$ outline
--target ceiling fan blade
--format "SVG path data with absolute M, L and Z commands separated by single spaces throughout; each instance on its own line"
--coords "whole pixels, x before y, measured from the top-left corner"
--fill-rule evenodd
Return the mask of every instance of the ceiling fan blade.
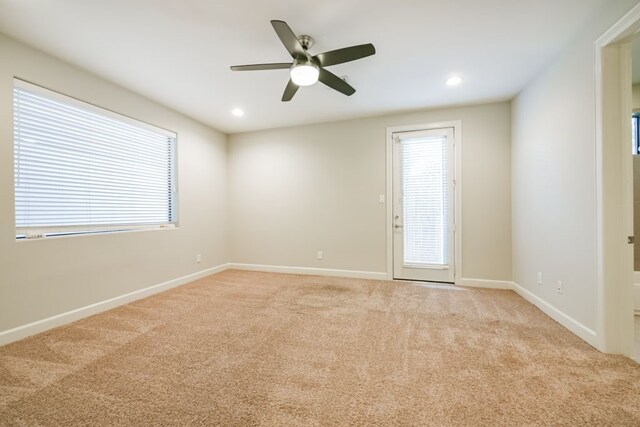
M 232 66 L 229 68 L 233 71 L 249 71 L 264 70 L 287 69 L 291 67 L 292 63 L 269 63 L 267 64 L 256 64 L 242 65 Z
M 287 85 L 283 94 L 282 99 L 283 102 L 287 102 L 291 100 L 296 93 L 299 87 L 298 85 L 297 85 L 290 79 Z
M 271 23 L 278 36 L 285 47 L 294 59 L 300 56 L 306 56 L 305 50 L 299 42 L 296 36 L 286 22 L 278 20 L 272 20 Z
M 314 58 L 319 62 L 321 66 L 330 66 L 352 61 L 376 54 L 375 47 L 371 44 L 363 44 L 361 45 L 353 46 L 349 47 L 326 52 L 318 54 Z
M 342 79 L 330 72 L 323 68 L 320 68 L 319 73 L 319 81 L 330 87 L 335 90 L 340 92 L 348 96 L 352 95 L 356 90 Z

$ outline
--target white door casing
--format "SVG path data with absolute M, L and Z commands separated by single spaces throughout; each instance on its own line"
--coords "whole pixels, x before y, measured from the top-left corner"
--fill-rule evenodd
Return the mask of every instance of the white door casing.
M 393 278 L 397 279 L 418 280 L 453 283 L 455 279 L 456 252 L 455 247 L 455 143 L 453 126 L 420 130 L 392 132 L 393 184 L 392 192 Z
M 633 245 L 627 244 L 627 236 L 633 235 L 633 217 L 632 156 L 629 148 L 631 136 L 631 122 L 630 117 L 632 109 L 631 90 L 632 77 L 630 45 L 634 37 L 640 30 L 640 5 L 637 5 L 594 42 L 595 53 L 596 145 L 595 153 L 596 183 L 596 261 L 597 307 L 596 338 L 594 345 L 603 352 L 632 356 L 634 347 L 633 276 Z

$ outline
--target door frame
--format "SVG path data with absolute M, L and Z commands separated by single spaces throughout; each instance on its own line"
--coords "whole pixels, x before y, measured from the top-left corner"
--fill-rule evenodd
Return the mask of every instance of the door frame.
M 453 165 L 455 181 L 453 203 L 455 228 L 454 233 L 454 283 L 458 284 L 462 277 L 462 184 L 461 163 L 462 141 L 462 120 L 447 121 L 386 127 L 386 204 L 387 212 L 386 216 L 387 266 L 387 279 L 393 280 L 393 137 L 393 133 L 450 128 L 454 128 L 454 161 Z
M 596 231 L 596 281 L 597 297 L 596 330 L 596 347 L 603 352 L 633 356 L 633 248 L 626 243 L 626 236 L 633 235 L 632 157 L 627 135 L 631 135 L 631 121 L 628 116 L 632 113 L 631 88 L 631 67 L 630 43 L 634 35 L 640 31 L 640 5 L 637 5 L 594 42 L 596 137 L 595 149 Z

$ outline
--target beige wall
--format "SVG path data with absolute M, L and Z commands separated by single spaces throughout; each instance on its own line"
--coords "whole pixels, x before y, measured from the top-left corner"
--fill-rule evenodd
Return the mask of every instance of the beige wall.
M 382 272 L 386 272 L 386 207 L 378 202 L 379 195 L 386 194 L 385 151 L 386 127 L 462 119 L 462 238 L 463 278 L 511 281 L 510 159 L 510 103 L 492 104 L 285 128 L 231 135 L 229 145 L 229 214 L 232 233 L 230 239 L 230 259 L 240 263 Z M 316 260 L 316 252 L 324 251 L 324 261 Z
M 640 110 L 640 84 L 634 84 L 632 87 L 632 104 L 634 111 L 639 110 Z M 640 66 L 640 64 L 637 65 Z
M 596 326 L 595 213 L 595 148 L 594 41 L 638 1 L 622 0 L 608 3 L 581 35 L 566 47 L 558 58 L 531 83 L 522 92 L 512 103 L 512 174 L 513 276 L 515 282 L 574 320 L 593 330 Z M 555 293 L 556 280 L 564 281 L 564 294 Z M 536 284 L 537 271 L 544 274 L 543 286 Z
M 226 136 L 168 109 L 74 67 L 0 35 L 0 331 L 12 328 L 215 266 L 226 262 Z M 178 171 L 180 228 L 174 230 L 148 231 L 23 241 L 15 241 L 13 188 L 12 81 L 13 75 L 32 82 L 178 133 Z M 196 252 L 204 255 L 201 265 L 195 262 Z

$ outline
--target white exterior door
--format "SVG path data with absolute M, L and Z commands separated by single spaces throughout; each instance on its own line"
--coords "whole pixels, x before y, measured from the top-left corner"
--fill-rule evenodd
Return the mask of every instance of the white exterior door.
M 417 280 L 453 283 L 455 275 L 454 236 L 455 230 L 454 217 L 454 131 L 453 127 L 420 131 L 393 133 L 393 278 L 398 279 Z

